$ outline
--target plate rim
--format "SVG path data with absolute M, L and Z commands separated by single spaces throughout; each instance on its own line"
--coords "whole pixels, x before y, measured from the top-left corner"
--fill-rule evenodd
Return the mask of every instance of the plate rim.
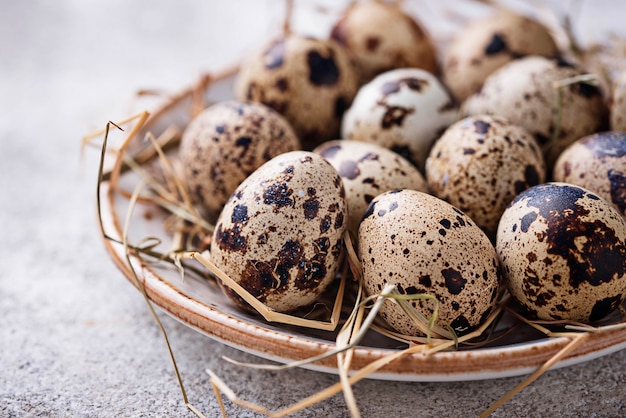
M 226 345 L 269 361 L 284 363 L 316 356 L 334 348 L 334 343 L 322 341 L 264 327 L 233 316 L 194 298 L 183 290 L 175 288 L 170 282 L 138 257 L 131 254 L 130 259 L 150 301 L 166 314 L 192 329 Z M 567 337 L 547 338 L 501 347 L 482 348 L 471 350 L 438 352 L 427 356 L 423 354 L 408 354 L 384 366 L 378 371 L 369 375 L 368 379 L 402 381 L 441 382 L 480 380 L 526 375 L 541 366 L 570 342 Z M 551 369 L 569 366 L 610 354 L 626 348 L 626 328 L 591 333 L 586 343 L 582 344 L 555 365 Z M 115 191 L 107 181 L 100 183 L 102 227 L 108 236 L 121 239 L 122 227 L 114 206 Z M 101 235 L 108 254 L 118 268 L 135 289 L 139 291 L 133 274 L 127 263 L 123 246 Z M 358 346 L 354 351 L 351 370 L 355 371 L 387 355 L 398 351 L 393 349 Z M 301 368 L 337 374 L 336 359 L 331 357 Z

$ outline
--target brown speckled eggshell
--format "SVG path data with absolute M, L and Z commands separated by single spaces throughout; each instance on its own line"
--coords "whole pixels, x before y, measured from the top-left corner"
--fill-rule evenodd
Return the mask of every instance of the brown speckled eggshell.
M 541 150 L 535 139 L 524 128 L 512 124 L 505 119 L 497 116 L 480 115 L 466 118 L 452 125 L 434 145 L 426 164 L 426 174 L 428 183 L 434 195 L 447 201 L 470 216 L 485 232 L 491 239 L 495 239 L 498 222 L 508 203 L 518 194 L 529 187 L 545 182 L 546 170 Z
M 542 146 L 547 167 L 551 169 L 559 153 L 570 144 L 581 137 L 597 132 L 606 121 L 607 111 L 600 88 L 583 83 L 573 83 L 561 89 L 562 99 L 560 126 L 555 126 L 559 100 L 557 89 L 554 88 L 553 83 L 584 74 L 584 70 L 560 60 L 534 56 L 529 56 L 509 63 L 492 73 L 487 79 L 479 92 L 469 97 L 462 107 L 465 115 L 491 114 L 503 116 L 515 124 L 522 126 L 531 132 Z M 558 138 L 550 142 L 557 130 Z
M 327 161 L 317 154 L 304 151 L 294 151 L 277 156 L 259 168 L 238 187 L 225 206 L 216 223 L 210 252 L 213 263 L 268 307 L 277 311 L 290 311 L 314 302 L 335 277 L 342 248 L 342 237 L 347 222 L 347 206 L 342 182 L 338 173 Z M 239 306 L 246 307 L 245 302 L 229 288 L 223 285 L 224 292 Z
M 578 140 L 561 153 L 554 167 L 553 176 L 555 181 L 575 184 L 590 190 L 614 205 L 626 219 L 626 133 L 616 132 L 603 132 L 585 137 Z
M 340 174 L 346 191 L 346 197 L 349 209 L 349 228 L 356 233 L 362 217 L 373 198 L 386 191 L 398 189 L 409 189 L 427 192 L 428 188 L 425 180 L 419 171 L 409 162 L 396 153 L 376 144 L 346 140 L 327 141 L 314 150 L 330 162 Z
M 494 247 L 484 233 L 461 211 L 442 200 L 422 192 L 407 190 L 385 192 L 372 201 L 360 226 L 358 252 L 362 263 L 364 282 L 369 295 L 379 294 L 386 284 L 395 284 L 401 294 L 429 294 L 435 296 L 439 302 L 439 312 L 437 324 L 443 327 L 451 326 L 459 336 L 469 332 L 483 323 L 496 304 L 499 292 L 498 263 Z M 385 301 L 379 314 L 392 328 L 406 335 L 420 335 L 419 330 L 399 306 L 391 301 Z M 428 318 L 432 316 L 434 305 L 433 301 L 420 300 L 411 302 L 416 309 Z
M 186 128 L 183 134 L 180 147 L 180 154 L 187 186 L 195 200 L 205 208 L 210 219 L 215 219 L 232 193 L 243 180 L 265 162 L 282 153 L 300 149 L 300 143 L 289 123 L 280 115 L 268 107 L 258 103 L 249 103 L 233 101 L 229 101 L 216 104 L 206 109 L 194 118 Z
M 422 68 L 432 73 L 437 73 L 436 51 L 431 39 L 423 28 L 397 4 L 389 4 L 379 1 L 369 0 L 352 3 L 332 29 L 331 38 L 345 46 L 353 55 L 360 71 L 362 83 L 370 80 L 378 74 L 392 69 L 407 67 Z
M 432 144 L 448 126 L 456 120 L 458 112 L 456 104 L 446 89 L 434 75 L 422 69 L 412 68 L 394 69 L 381 74 L 360 88 L 352 105 L 345 114 L 342 121 L 342 138 L 378 144 L 396 152 L 414 164 L 418 169 L 423 170 L 425 161 Z
M 339 128 L 343 113 L 349 107 L 358 88 L 358 77 L 354 66 L 346 52 L 339 44 L 331 40 L 323 40 L 291 34 L 272 42 L 259 53 L 252 56 L 242 63 L 235 85 L 235 95 L 237 99 L 261 102 L 273 108 L 286 117 L 293 127 L 302 142 L 304 149 L 310 150 L 324 141 L 339 138 Z
M 546 320 L 571 320 L 589 323 L 603 318 L 619 306 L 626 296 L 626 222 L 610 204 L 588 190 L 567 183 L 548 183 L 533 187 L 520 194 L 506 210 L 501 219 L 498 229 L 496 247 L 502 265 L 506 284 L 511 294 L 525 310 L 530 317 Z
M 503 11 L 472 22 L 459 32 L 450 45 L 446 52 L 443 64 L 443 80 L 458 101 L 462 101 L 477 91 L 485 80 L 490 74 L 510 61 L 527 55 L 557 56 L 559 52 L 555 42 L 546 27 L 534 20 L 522 15 L 507 11 Z

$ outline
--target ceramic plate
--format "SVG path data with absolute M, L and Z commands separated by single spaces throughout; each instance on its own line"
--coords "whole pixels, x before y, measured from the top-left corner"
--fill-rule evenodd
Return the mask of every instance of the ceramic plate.
M 335 333 L 322 331 L 311 331 L 290 326 L 271 324 L 256 316 L 242 312 L 232 305 L 215 284 L 204 279 L 188 275 L 183 279 L 175 268 L 168 265 L 149 263 L 130 257 L 138 276 L 154 304 L 187 326 L 223 343 L 263 358 L 283 363 L 315 356 L 334 348 Z M 548 338 L 529 327 L 522 327 L 484 348 L 445 352 L 427 356 L 420 354 L 408 355 L 385 366 L 370 378 L 415 381 L 453 381 L 487 379 L 528 374 L 551 358 L 570 341 L 565 338 Z M 555 366 L 560 367 L 591 360 L 626 348 L 626 329 L 615 330 L 592 334 L 588 340 Z M 182 130 L 190 119 L 192 102 L 190 93 L 181 93 L 178 99 L 158 108 L 145 127 L 134 140 L 137 144 L 145 132 L 149 131 L 157 135 L 173 125 Z M 168 251 L 171 238 L 165 228 L 164 214 L 152 206 L 140 205 L 135 208 L 128 236 L 130 241 L 135 243 L 146 237 L 159 237 L 162 241 L 162 251 Z M 105 181 L 101 188 L 101 204 L 104 229 L 110 236 L 120 239 L 128 206 L 128 199 L 114 192 Z M 405 347 L 374 332 L 370 331 L 354 354 L 352 366 L 355 370 Z M 134 278 L 121 245 L 105 239 L 104 243 L 112 259 L 128 279 L 134 284 Z M 214 101 L 231 97 L 232 77 L 220 80 L 205 91 L 207 101 Z M 336 372 L 336 358 L 331 358 L 306 367 L 327 372 Z M 122 175 L 121 183 L 130 191 L 137 180 L 135 172 Z M 507 327 L 507 317 L 498 322 L 500 327 Z M 616 312 L 608 321 L 619 318 Z

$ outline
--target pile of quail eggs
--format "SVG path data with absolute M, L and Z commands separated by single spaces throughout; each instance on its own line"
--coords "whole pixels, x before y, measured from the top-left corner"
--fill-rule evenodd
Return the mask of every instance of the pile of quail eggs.
M 595 322 L 613 312 L 626 299 L 626 132 L 626 84 L 626 74 L 614 84 L 614 91 L 604 91 L 590 80 L 582 65 L 561 55 L 548 28 L 530 18 L 502 10 L 465 27 L 445 50 L 439 51 L 421 24 L 395 4 L 366 0 L 350 4 L 325 40 L 288 32 L 243 62 L 235 84 L 234 100 L 212 105 L 196 117 L 184 132 L 180 152 L 189 191 L 209 221 L 215 224 L 210 253 L 213 263 L 269 308 L 286 313 L 315 302 L 334 279 L 342 262 L 343 237 L 347 230 L 354 236 L 366 291 L 374 295 L 390 283 L 402 294 L 430 294 L 438 300 L 438 324 L 461 335 L 479 327 L 494 309 L 505 288 L 528 318 Z M 380 315 L 393 330 L 414 336 L 420 333 L 396 302 L 385 301 Z M 424 316 L 431 316 L 435 308 L 432 299 L 411 302 Z M 244 309 L 249 306 L 224 284 L 224 293 Z

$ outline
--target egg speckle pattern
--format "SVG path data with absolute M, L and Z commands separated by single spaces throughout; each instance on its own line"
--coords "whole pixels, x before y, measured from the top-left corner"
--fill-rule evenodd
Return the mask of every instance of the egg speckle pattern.
M 477 91 L 488 76 L 496 70 L 512 60 L 529 55 L 558 56 L 558 49 L 548 30 L 541 24 L 527 17 L 507 11 L 503 11 L 475 21 L 462 30 L 454 39 L 446 52 L 443 65 L 443 80 L 458 101 L 462 101 Z
M 343 117 L 342 126 L 342 138 L 375 143 L 390 149 L 398 153 L 422 170 L 432 143 L 457 118 L 457 108 L 455 102 L 437 78 L 427 71 L 420 69 L 397 69 L 380 74 L 370 82 L 362 87 L 357 94 L 352 105 Z
M 467 214 L 481 227 L 490 238 L 495 239 L 498 222 L 507 205 L 518 194 L 530 187 L 545 181 L 546 173 L 542 152 L 534 137 L 523 128 L 512 124 L 502 117 L 483 115 L 466 118 L 452 125 L 434 145 L 426 162 L 426 174 L 429 187 L 436 196 L 447 201 Z
M 288 122 L 280 115 L 268 107 L 261 104 L 231 101 L 216 104 L 206 109 L 193 119 L 183 133 L 180 148 L 180 156 L 183 166 L 187 187 L 196 201 L 207 210 L 207 216 L 213 220 L 217 216 L 235 188 L 249 175 L 266 161 L 279 154 L 300 149 L 300 142 Z
M 465 115 L 490 114 L 503 116 L 513 123 L 522 126 L 531 132 L 542 147 L 547 167 L 551 169 L 560 152 L 570 144 L 583 136 L 597 132 L 603 126 L 607 113 L 601 90 L 596 86 L 582 82 L 572 82 L 559 89 L 553 84 L 585 74 L 584 70 L 562 60 L 535 56 L 529 56 L 509 63 L 497 70 L 488 77 L 479 92 L 469 97 L 463 105 Z
M 410 16 L 404 12 L 398 4 L 387 3 L 375 0 L 354 2 L 350 5 L 340 20 L 336 23 L 331 32 L 331 37 L 343 45 L 350 51 L 358 65 L 361 75 L 362 82 L 367 82 L 380 73 L 397 68 L 411 67 L 424 69 L 432 73 L 437 72 L 436 53 L 433 43 L 424 29 Z
M 346 140 L 336 140 L 324 143 L 314 150 L 330 162 L 338 171 L 341 176 L 346 192 L 346 197 L 349 209 L 349 228 L 356 233 L 362 217 L 371 201 L 378 195 L 389 190 L 402 189 L 409 189 L 427 192 L 428 187 L 422 175 L 413 165 L 396 153 L 376 144 Z
M 213 263 L 250 293 L 270 308 L 280 312 L 290 311 L 314 302 L 335 277 L 342 248 L 342 236 L 346 227 L 347 209 L 342 181 L 335 169 L 319 155 L 304 151 L 295 151 L 280 155 L 267 162 L 241 183 L 224 207 L 215 226 L 210 253 Z M 231 290 L 223 285 L 224 292 L 240 306 L 246 307 L 245 303 Z
M 626 216 L 626 133 L 618 132 L 602 132 L 582 138 L 574 143 L 561 153 L 554 167 L 553 177 L 555 181 L 575 184 L 585 188 L 597 194 L 614 205 L 625 218 Z
M 548 183 L 533 187 L 520 194 L 506 210 L 502 217 L 498 228 L 496 248 L 502 264 L 507 287 L 512 295 L 531 317 L 547 320 L 574 320 L 588 323 L 601 319 L 617 308 L 626 296 L 626 222 L 610 204 L 586 189 L 566 183 Z
M 486 236 L 469 217 L 443 200 L 421 192 L 409 190 L 396 190 L 381 194 L 371 202 L 360 225 L 358 251 L 363 269 L 363 279 L 369 295 L 379 294 L 386 284 L 395 284 L 401 295 L 426 294 L 435 296 L 439 302 L 438 325 L 445 327 L 450 326 L 459 335 L 469 332 L 484 322 L 495 306 L 499 295 L 498 262 L 494 247 Z M 382 306 L 380 314 L 392 328 L 406 335 L 420 335 L 419 329 L 397 304 L 387 301 Z M 433 315 L 434 302 L 425 300 L 411 302 L 418 311 L 428 318 Z
M 325 141 L 338 138 L 341 119 L 345 110 L 350 106 L 358 88 L 358 77 L 353 64 L 344 49 L 337 43 L 331 40 L 315 39 L 294 34 L 290 34 L 272 42 L 259 53 L 252 56 L 243 63 L 235 84 L 235 96 L 240 100 L 256 101 L 266 104 L 285 116 L 295 130 L 305 149 L 309 150 Z

